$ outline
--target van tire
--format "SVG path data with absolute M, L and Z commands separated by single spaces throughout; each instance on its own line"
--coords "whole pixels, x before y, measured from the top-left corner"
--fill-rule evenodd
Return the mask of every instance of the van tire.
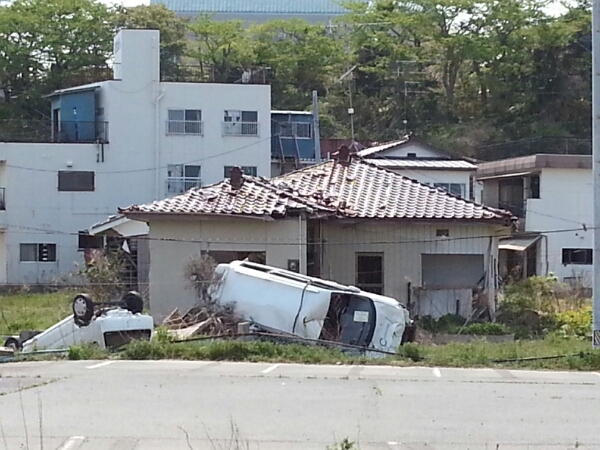
M 75 323 L 80 327 L 89 325 L 93 317 L 94 313 L 94 303 L 91 297 L 87 294 L 79 294 L 73 299 L 72 307 L 74 318 Z
M 4 347 L 11 348 L 16 351 L 16 350 L 20 350 L 22 346 L 18 339 L 13 337 L 8 337 L 10 338 L 7 338 L 4 344 Z
M 123 296 L 122 301 L 125 305 L 125 308 L 129 311 L 134 314 L 141 313 L 143 312 L 144 305 L 144 301 L 142 295 L 135 291 L 130 291 Z

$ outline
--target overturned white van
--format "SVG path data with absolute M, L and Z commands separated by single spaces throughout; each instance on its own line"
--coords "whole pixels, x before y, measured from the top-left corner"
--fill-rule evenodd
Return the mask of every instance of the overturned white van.
M 406 328 L 412 324 L 407 309 L 393 298 L 366 292 L 356 288 L 264 265 L 243 261 L 235 261 L 228 264 L 219 264 L 215 271 L 215 282 L 210 292 L 213 301 L 223 304 L 234 304 L 236 314 L 268 331 L 288 333 L 305 338 L 339 342 L 364 348 L 395 352 L 401 342 Z

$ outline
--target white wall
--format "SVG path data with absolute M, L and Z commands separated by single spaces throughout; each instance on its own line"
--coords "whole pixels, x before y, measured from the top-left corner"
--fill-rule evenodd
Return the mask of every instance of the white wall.
M 301 272 L 306 272 L 305 250 L 306 246 L 306 226 L 297 219 L 277 221 L 264 221 L 256 219 L 233 219 L 224 219 L 184 221 L 150 221 L 150 307 L 152 316 L 158 321 L 163 320 L 176 306 L 183 314 L 196 303 L 196 297 L 192 289 L 188 287 L 183 276 L 185 265 L 192 257 L 196 256 L 202 251 L 233 251 L 266 252 L 266 264 L 287 269 L 288 259 L 301 259 Z
M 168 83 L 161 83 L 161 90 L 165 92 L 160 102 L 160 136 L 161 158 L 160 165 L 187 163 L 201 166 L 203 185 L 211 184 L 222 181 L 224 176 L 224 166 L 257 166 L 257 175 L 271 177 L 271 154 L 270 85 Z M 201 109 L 204 129 L 203 136 L 191 135 L 166 135 L 166 127 L 168 109 Z M 225 110 L 257 111 L 259 124 L 258 136 L 222 136 L 222 125 Z M 167 171 L 165 167 L 161 173 L 162 184 L 166 186 Z
M 256 166 L 259 175 L 270 176 L 270 86 L 196 83 L 158 83 L 157 32 L 146 30 L 128 30 L 119 34 L 120 49 L 117 72 L 122 79 L 99 83 L 99 106 L 105 110 L 102 120 L 108 122 L 108 143 L 103 145 L 89 144 L 60 144 L 0 143 L 0 160 L 6 163 L 0 167 L 0 187 L 6 187 L 7 211 L 0 211 L 0 228 L 6 228 L 7 283 L 26 283 L 49 282 L 76 269 L 75 264 L 83 262 L 81 253 L 77 251 L 77 233 L 117 212 L 117 208 L 149 202 L 167 196 L 167 165 L 188 163 L 202 166 L 201 174 L 204 185 L 223 181 L 224 165 Z M 178 136 L 166 135 L 167 108 L 202 109 L 205 136 Z M 224 109 L 258 111 L 259 137 L 221 136 Z M 95 192 L 57 192 L 58 170 L 95 171 Z M 23 263 L 19 261 L 19 243 L 57 243 L 57 263 Z M 3 276 L 0 266 L 0 283 Z
M 407 157 L 409 153 L 416 153 L 416 158 L 425 158 L 448 157 L 448 154 L 422 145 L 418 143 L 413 142 L 401 145 L 398 147 L 383 151 L 377 154 L 377 155 L 385 157 Z
M 562 248 L 593 248 L 593 181 L 591 169 L 543 169 L 540 176 L 540 199 L 527 199 L 527 205 L 525 230 L 538 232 L 562 230 L 581 228 L 584 224 L 589 227 L 587 231 L 581 230 L 546 234 L 548 243 L 547 255 L 545 253 L 545 242 L 541 243 L 540 247 L 542 251 L 541 258 L 544 267 L 547 256 L 549 272 L 553 273 L 561 280 L 566 277 L 582 276 L 584 280 L 591 284 L 593 265 L 562 265 Z

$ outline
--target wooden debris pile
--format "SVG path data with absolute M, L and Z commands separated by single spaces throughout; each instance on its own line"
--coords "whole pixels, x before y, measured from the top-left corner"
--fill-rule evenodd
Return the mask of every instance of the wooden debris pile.
M 162 325 L 166 327 L 173 336 L 178 339 L 183 340 L 198 336 L 214 336 L 233 335 L 237 334 L 237 326 L 242 320 L 235 315 L 233 305 L 219 306 L 216 309 L 213 304 L 209 306 L 197 306 L 193 307 L 182 316 L 177 308 L 163 321 Z

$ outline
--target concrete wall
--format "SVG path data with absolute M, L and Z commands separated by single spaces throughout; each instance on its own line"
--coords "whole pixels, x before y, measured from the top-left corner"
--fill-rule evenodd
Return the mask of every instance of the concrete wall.
M 547 238 L 547 255 L 545 251 L 545 243 L 541 242 L 539 247 L 541 251 L 541 266 L 545 266 L 546 257 L 548 262 L 548 270 L 553 273 L 562 280 L 566 277 L 581 277 L 585 284 L 591 286 L 593 265 L 562 265 L 562 248 L 581 248 L 589 249 L 593 248 L 593 185 L 592 171 L 588 169 L 543 169 L 540 176 L 540 199 L 527 199 L 527 205 L 525 230 L 539 232 L 574 229 L 581 228 L 584 224 L 589 227 L 587 231 L 581 230 L 546 234 Z
M 193 290 L 187 286 L 183 275 L 186 263 L 202 251 L 237 251 L 266 252 L 266 264 L 287 269 L 287 259 L 300 259 L 302 273 L 306 271 L 305 249 L 306 245 L 306 225 L 298 219 L 292 219 L 274 222 L 254 219 L 218 219 L 220 220 L 175 221 L 150 221 L 150 300 L 151 314 L 159 322 L 176 307 L 183 313 L 196 303 L 196 297 Z M 166 237 L 169 241 L 160 241 Z
M 200 165 L 203 185 L 223 181 L 224 166 L 256 166 L 259 175 L 270 176 L 270 86 L 181 83 L 158 83 L 158 33 L 150 30 L 128 30 L 120 33 L 114 42 L 119 48 L 115 56 L 117 80 L 98 83 L 97 104 L 105 112 L 100 119 L 109 123 L 109 144 L 59 144 L 0 143 L 0 187 L 6 187 L 7 211 L 0 211 L 0 228 L 6 229 L 6 271 L 0 265 L 0 282 L 4 278 L 10 283 L 45 283 L 72 272 L 83 262 L 83 255 L 78 250 L 78 231 L 83 230 L 117 212 L 117 208 L 144 203 L 167 197 L 167 166 L 173 164 Z M 201 109 L 205 135 L 172 136 L 165 133 L 169 108 Z M 259 136 L 222 136 L 224 109 L 258 111 Z M 59 192 L 56 184 L 60 170 L 95 171 L 95 190 L 91 192 Z M 57 247 L 57 262 L 25 263 L 19 260 L 19 243 L 55 243 Z

